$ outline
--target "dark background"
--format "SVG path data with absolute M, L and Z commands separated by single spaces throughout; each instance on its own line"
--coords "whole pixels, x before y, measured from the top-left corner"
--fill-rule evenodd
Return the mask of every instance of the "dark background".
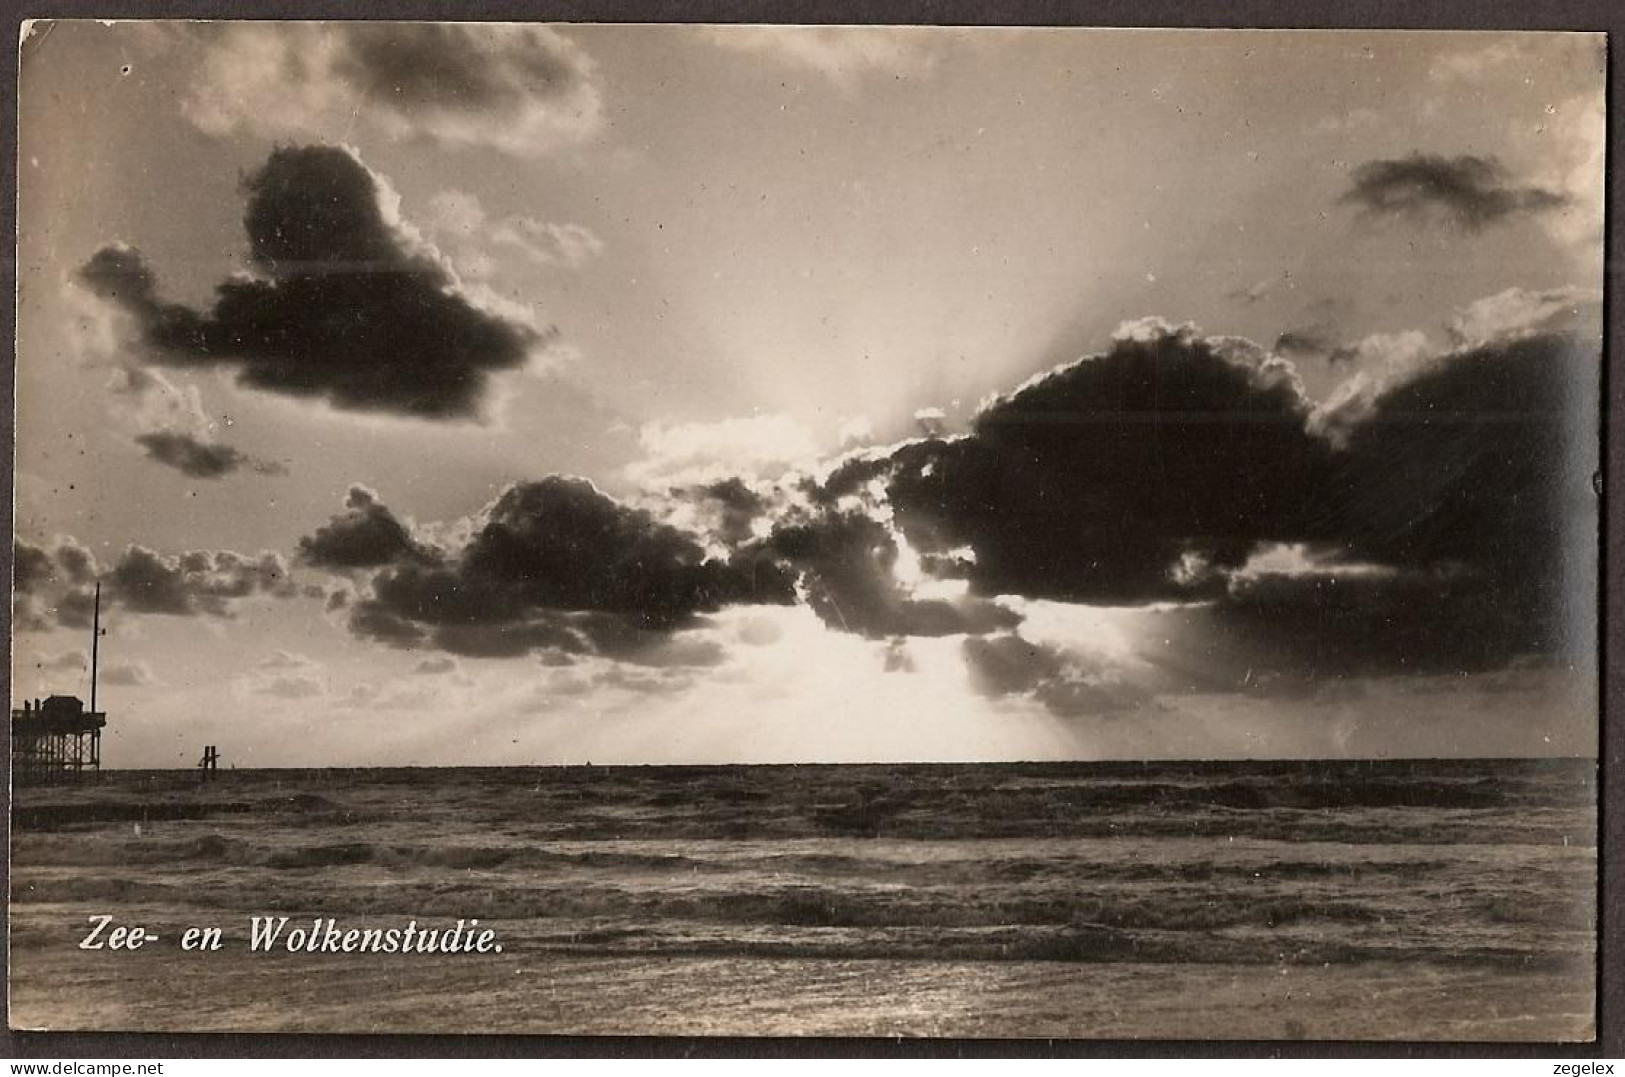
M 1602 725 L 1599 846 L 1601 900 L 1599 1040 L 1595 1045 L 1485 1044 L 892 1040 L 273 1035 L 0 1033 L 0 1055 L 54 1058 L 279 1057 L 740 1057 L 1215 1057 L 1625 1057 L 1625 724 L 1625 690 L 1614 672 L 1625 658 L 1624 522 L 1616 506 L 1625 496 L 1625 379 L 1613 370 L 1622 335 L 1614 314 L 1620 278 L 1621 203 L 1614 168 L 1623 124 L 1617 101 L 1620 41 L 1625 41 L 1625 6 L 1614 0 L 1433 0 L 1425 5 L 1378 0 L 1098 0 L 1094 2 L 959 0 L 555 0 L 539 4 L 511 0 L 351 0 L 0 0 L 4 13 L 0 151 L 5 163 L 0 189 L 0 241 L 5 246 L 0 314 L 8 376 L 0 380 L 0 417 L 10 444 L 14 417 L 17 82 L 17 49 L 22 21 L 29 18 L 187 18 L 481 20 L 543 22 L 692 22 L 1289 28 L 1570 30 L 1623 32 L 1610 42 L 1608 92 L 1608 213 L 1605 276 L 1603 543 Z M 0 506 L 12 518 L 11 458 L 8 454 Z M 9 774 L 9 737 L 0 752 Z M 9 580 L 11 546 L 2 555 Z M 2 615 L 9 639 L 10 603 Z

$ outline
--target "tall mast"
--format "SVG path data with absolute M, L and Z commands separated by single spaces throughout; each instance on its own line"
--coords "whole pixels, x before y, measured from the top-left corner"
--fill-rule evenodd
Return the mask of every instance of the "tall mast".
M 99 623 L 100 589 L 100 581 L 96 585 L 93 623 L 92 664 L 91 672 L 92 676 L 90 707 L 92 713 L 96 713 L 100 630 Z

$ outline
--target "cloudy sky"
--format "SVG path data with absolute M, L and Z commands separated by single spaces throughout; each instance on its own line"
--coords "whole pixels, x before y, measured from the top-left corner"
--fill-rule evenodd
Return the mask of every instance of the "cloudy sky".
M 89 590 L 103 583 L 105 759 L 114 766 L 188 765 L 211 742 L 235 765 L 1589 754 L 1595 751 L 1595 439 L 1602 262 L 1603 51 L 1599 35 L 413 25 L 53 23 L 25 40 L 22 69 L 14 696 L 88 692 Z

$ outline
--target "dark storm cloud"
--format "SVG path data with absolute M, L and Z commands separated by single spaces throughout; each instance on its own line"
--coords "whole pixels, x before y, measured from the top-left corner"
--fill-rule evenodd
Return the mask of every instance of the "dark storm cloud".
M 259 461 L 229 445 L 202 441 L 189 434 L 176 431 L 157 431 L 136 436 L 135 441 L 145 449 L 148 457 L 194 478 L 214 479 L 230 474 L 246 466 L 263 474 L 284 473 L 280 465 Z
M 461 291 L 446 264 L 387 217 L 379 181 L 350 153 L 329 146 L 279 148 L 245 183 L 249 199 L 244 223 L 258 279 L 235 278 L 217 286 L 214 306 L 204 313 L 160 300 L 155 276 L 137 250 L 105 247 L 78 271 L 79 281 L 132 315 L 154 361 L 176 367 L 234 367 L 239 384 L 285 395 L 320 398 L 337 408 L 445 420 L 477 417 L 490 374 L 520 367 L 543 336 L 529 327 L 482 308 Z
M 1580 597 L 1595 592 L 1596 507 L 1588 486 L 1596 455 L 1595 354 L 1570 334 L 1520 331 L 1402 369 L 1338 416 L 1339 439 L 1323 436 L 1328 417 L 1310 409 L 1287 365 L 1242 342 L 1141 327 L 1101 355 L 1059 368 L 983 408 L 966 438 L 915 440 L 889 453 L 848 459 L 807 494 L 818 512 L 832 515 L 881 481 L 898 525 L 934 576 L 964 575 L 979 594 L 1119 605 L 1201 601 L 1167 618 L 1206 627 L 1191 638 L 1236 641 L 1235 661 L 1295 678 L 1495 669 L 1524 655 L 1586 656 L 1595 619 Z M 836 543 L 835 603 L 846 609 L 885 611 L 895 588 L 880 531 L 870 531 L 866 542 Z M 1314 563 L 1276 571 L 1246 568 L 1253 557 L 1288 545 L 1313 551 Z M 989 671 L 1016 643 L 967 649 L 967 660 Z M 1072 677 L 1053 690 L 1098 704 L 1097 683 Z M 820 585 L 809 563 L 805 591 L 816 606 Z M 1042 651 L 1026 655 L 1026 667 L 1046 665 Z M 875 618 L 890 631 L 910 628 Z
M 665 649 L 669 633 L 701 624 L 702 615 L 736 603 L 789 603 L 794 597 L 789 574 L 765 558 L 737 562 L 709 559 L 694 538 L 653 518 L 648 512 L 619 503 L 583 480 L 556 477 L 510 486 L 483 515 L 471 539 L 460 550 L 394 561 L 373 574 L 351 615 L 350 628 L 359 635 L 402 647 L 430 646 L 468 656 L 514 656 L 541 649 L 573 654 L 604 654 L 648 664 L 714 664 L 717 654 Z
M 1584 596 L 1596 594 L 1597 506 L 1590 485 L 1597 454 L 1597 372 L 1588 349 L 1566 334 L 1540 334 L 1459 352 L 1380 394 L 1339 457 L 1340 496 L 1327 499 L 1326 511 L 1338 514 L 1341 539 L 1354 558 L 1397 567 L 1407 574 L 1464 574 L 1449 595 L 1407 602 L 1399 615 L 1431 620 L 1430 601 L 1461 611 L 1457 645 L 1464 655 L 1494 655 L 1484 650 L 1587 653 L 1594 642 L 1584 637 L 1595 615 Z
M 707 558 L 694 536 L 656 520 L 649 512 L 620 504 L 581 480 L 553 477 L 511 487 L 488 509 L 467 545 L 452 554 L 411 544 L 403 529 L 374 523 L 395 518 L 368 492 L 352 493 L 351 510 L 300 542 L 303 560 L 335 567 L 376 567 L 350 616 L 351 629 L 363 637 L 405 648 L 428 646 L 467 656 L 516 656 L 539 650 L 565 655 L 597 654 L 644 666 L 704 666 L 720 664 L 726 654 L 714 640 L 675 640 L 674 631 L 702 626 L 704 615 L 731 605 L 792 603 L 800 593 L 820 617 L 837 628 L 875 638 L 993 631 L 1015 626 L 1020 616 L 985 599 L 918 599 L 894 579 L 901 552 L 889 528 L 862 512 L 819 508 L 785 517 L 765 540 L 751 538 L 751 524 L 770 509 L 765 499 L 738 480 L 673 491 L 675 497 L 741 514 L 727 532 L 731 549 L 726 558 Z M 944 576 L 965 567 L 952 558 L 936 557 Z M 356 551 L 344 559 L 327 553 L 339 547 Z
M 703 486 L 698 489 L 705 497 L 734 510 L 744 513 L 756 514 L 761 512 L 765 506 L 765 499 L 747 486 L 739 478 L 734 477 Z
M 470 545 L 463 551 L 460 568 L 467 579 L 504 590 L 507 602 L 526 608 L 582 611 L 623 615 L 642 628 L 661 629 L 680 624 L 697 613 L 713 611 L 730 602 L 760 596 L 749 578 L 725 564 L 706 560 L 700 547 L 686 534 L 655 521 L 647 512 L 620 504 L 582 479 L 552 478 L 511 486 L 493 505 Z
M 1499 669 L 1522 655 L 1557 652 L 1563 643 L 1550 616 L 1526 616 L 1516 592 L 1509 593 L 1504 582 L 1474 568 L 1405 569 L 1385 575 L 1342 575 L 1332 572 L 1301 575 L 1268 574 L 1235 582 L 1224 602 L 1188 614 L 1204 630 L 1231 634 L 1234 643 L 1256 657 L 1256 667 L 1290 683 L 1317 685 L 1331 679 L 1402 673 L 1416 674 L 1465 673 Z
M 1208 597 L 1222 581 L 1221 571 L 1240 566 L 1260 541 L 1291 539 L 1316 530 L 1314 498 L 1328 474 L 1330 447 L 1305 429 L 1310 408 L 1289 366 L 1240 341 L 1198 339 L 1190 331 L 1152 325 L 1121 337 L 1108 353 L 1062 367 L 991 403 L 977 415 L 971 437 L 912 443 L 882 464 L 898 522 L 917 548 L 934 554 L 967 544 L 976 552 L 969 579 L 979 593 L 1107 603 Z M 831 476 L 831 484 L 857 482 L 877 465 L 866 463 Z
M 985 600 L 971 599 L 956 601 L 914 598 L 898 581 L 894 570 L 901 552 L 891 532 L 881 523 L 861 511 L 829 511 L 776 529 L 763 549 L 802 571 L 802 583 L 807 602 L 825 623 L 842 630 L 874 638 L 909 635 L 932 636 L 986 632 L 1014 626 L 1021 618 L 1012 612 Z
M 298 555 L 302 561 L 314 566 L 338 570 L 376 568 L 402 561 L 426 563 L 435 559 L 434 551 L 414 537 L 407 527 L 379 500 L 377 494 L 363 485 L 351 485 L 346 498 L 346 514 L 336 517 L 299 542 Z
M 1066 717 L 1111 715 L 1146 706 L 1152 699 L 1146 690 L 1108 677 L 1101 665 L 1044 644 L 1034 643 L 1014 634 L 991 637 L 967 637 L 961 647 L 973 689 L 987 697 L 1027 696 L 1037 701 L 1054 714 Z
M 1561 208 L 1569 202 L 1569 196 L 1536 185 L 1519 185 L 1495 158 L 1464 155 L 1451 158 L 1417 152 L 1406 158 L 1370 160 L 1354 170 L 1352 186 L 1340 199 L 1373 215 L 1450 222 L 1472 233 L 1502 221 Z
M 755 523 L 770 511 L 769 501 L 736 476 L 708 484 L 674 488 L 669 492 L 672 498 L 692 504 L 699 510 L 704 524 L 725 546 L 736 547 L 753 539 Z
M 1531 560 L 1552 557 L 1565 525 L 1565 500 L 1590 477 L 1573 471 L 1575 461 L 1594 448 L 1596 434 L 1583 420 L 1594 411 L 1595 370 L 1569 337 L 1545 334 L 1460 352 L 1386 389 L 1352 430 L 1339 462 L 1350 495 L 1342 535 L 1357 555 L 1384 563 L 1412 566 L 1453 562 L 1502 568 L 1509 576 L 1531 565 Z
M 1009 632 L 1022 621 L 1020 602 L 993 602 L 994 596 L 1114 605 L 1175 604 L 1165 619 L 1170 634 L 1228 642 L 1224 669 L 1256 667 L 1256 676 L 1217 679 L 1193 669 L 1164 671 L 1184 691 L 1232 691 L 1330 677 L 1493 670 L 1528 656 L 1585 655 L 1585 615 L 1571 600 L 1594 589 L 1595 508 L 1587 483 L 1595 453 L 1593 358 L 1570 334 L 1522 331 L 1390 370 L 1351 403 L 1312 409 L 1290 363 L 1246 342 L 1149 321 L 1127 327 L 1106 353 L 1068 364 L 984 405 L 965 436 L 927 438 L 848 458 L 821 481 L 767 498 L 738 480 L 672 494 L 739 512 L 725 555 L 708 557 L 696 537 L 579 481 L 557 477 L 510 486 L 477 521 L 458 550 L 424 546 L 368 490 L 353 489 L 347 512 L 301 544 L 307 561 L 374 570 L 360 585 L 349 623 L 358 636 L 467 655 L 605 656 L 653 667 L 706 667 L 726 657 L 707 633 L 682 634 L 727 605 L 804 602 L 831 627 L 879 640 L 966 634 L 966 661 L 984 695 L 1027 695 L 1058 714 L 1102 714 L 1148 703 L 1150 696 L 1088 658 L 1028 643 Z M 914 564 L 925 581 L 966 580 L 971 594 L 951 600 L 916 595 Z

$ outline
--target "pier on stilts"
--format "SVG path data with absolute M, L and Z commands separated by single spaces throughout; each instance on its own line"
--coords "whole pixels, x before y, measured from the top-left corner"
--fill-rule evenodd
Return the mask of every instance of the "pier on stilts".
M 100 734 L 106 723 L 106 715 L 97 709 L 97 692 L 100 628 L 100 583 L 96 587 L 91 666 L 90 708 L 76 696 L 52 695 L 43 699 L 25 700 L 23 706 L 10 711 L 11 762 L 13 778 L 19 785 L 78 780 L 88 773 L 100 773 Z

